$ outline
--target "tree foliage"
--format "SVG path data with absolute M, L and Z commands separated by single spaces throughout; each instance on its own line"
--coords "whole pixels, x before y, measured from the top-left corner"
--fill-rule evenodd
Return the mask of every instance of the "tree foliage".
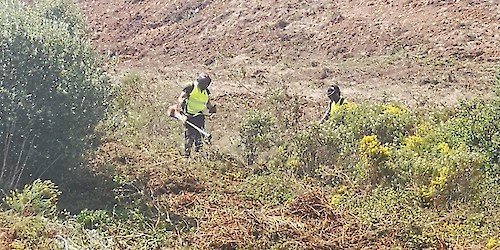
M 91 144 L 93 128 L 105 114 L 107 81 L 103 74 L 99 69 L 99 63 L 85 37 L 81 18 L 70 2 L 61 0 L 42 0 L 28 7 L 12 0 L 0 1 L 0 138 L 2 142 L 0 148 L 0 189 L 11 189 L 21 184 L 26 177 L 35 178 L 60 172 L 76 165 L 85 151 Z

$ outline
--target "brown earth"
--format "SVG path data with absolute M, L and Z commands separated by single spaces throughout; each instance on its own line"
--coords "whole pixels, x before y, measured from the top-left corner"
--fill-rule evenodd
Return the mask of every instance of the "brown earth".
M 117 69 L 147 72 L 160 77 L 160 83 L 172 86 L 177 93 L 180 84 L 192 79 L 196 72 L 209 71 L 215 80 L 213 91 L 217 96 L 226 93 L 248 92 L 247 88 L 259 93 L 269 87 L 286 86 L 315 102 L 326 102 L 323 93 L 328 84 L 339 83 L 346 96 L 354 100 L 397 101 L 413 106 L 451 105 L 463 98 L 489 96 L 494 82 L 495 69 L 500 59 L 500 8 L 496 0 L 372 0 L 309 1 L 197 0 L 173 1 L 130 0 L 88 1 L 79 0 L 79 4 L 84 10 L 93 44 L 104 56 L 117 59 Z

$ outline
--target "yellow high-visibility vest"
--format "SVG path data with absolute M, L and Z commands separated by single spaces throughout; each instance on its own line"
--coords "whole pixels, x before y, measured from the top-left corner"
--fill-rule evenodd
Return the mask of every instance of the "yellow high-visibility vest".
M 208 95 L 207 90 L 205 90 L 201 91 L 197 86 L 194 86 L 192 91 L 189 96 L 186 100 L 187 108 L 187 113 L 193 115 L 197 115 L 200 113 L 205 109 L 208 102 Z
M 330 116 L 334 115 L 340 108 L 342 104 L 346 103 L 345 102 L 344 98 L 342 98 L 337 102 L 336 103 L 332 102 L 330 109 Z

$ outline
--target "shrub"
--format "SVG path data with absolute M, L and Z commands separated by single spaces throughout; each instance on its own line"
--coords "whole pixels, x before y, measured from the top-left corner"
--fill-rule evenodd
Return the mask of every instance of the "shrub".
M 248 113 L 242 122 L 240 126 L 240 137 L 245 149 L 245 157 L 248 164 L 253 164 L 257 156 L 258 151 L 270 148 L 272 139 L 271 131 L 274 125 L 274 122 L 272 118 L 268 113 L 264 112 L 256 111 Z
M 136 107 L 141 104 L 140 99 L 139 91 L 138 89 L 140 85 L 144 83 L 139 75 L 135 73 L 128 73 L 121 78 L 120 84 L 112 89 L 113 96 L 108 113 L 108 118 L 102 126 L 106 126 L 103 130 L 108 133 L 106 136 L 112 136 L 116 137 L 115 140 L 126 139 L 131 136 L 138 136 L 138 127 L 145 126 L 139 122 L 147 119 L 141 116 L 142 114 L 138 114 L 138 110 L 143 112 L 146 107 L 142 106 Z
M 261 175 L 253 175 L 246 178 L 242 184 L 241 195 L 245 198 L 259 201 L 264 204 L 273 206 L 283 204 L 293 199 L 297 190 L 295 183 L 293 178 L 286 178 L 284 182 L 283 176 L 277 173 L 269 173 Z
M 383 145 L 378 141 L 377 136 L 372 135 L 370 136 L 364 136 L 360 142 L 359 149 L 362 159 L 362 164 L 367 168 L 359 170 L 359 175 L 365 177 L 359 182 L 364 183 L 363 179 L 365 179 L 371 184 L 375 184 L 380 178 L 387 177 L 391 175 L 387 168 L 384 167 L 384 162 L 391 156 L 391 152 L 388 147 Z
M 49 20 L 52 20 L 56 22 L 60 22 L 68 24 L 68 31 L 76 35 L 82 35 L 78 33 L 80 33 L 84 30 L 84 26 L 83 17 L 79 11 L 76 5 L 72 4 L 72 2 L 67 0 L 44 0 L 40 1 L 36 1 L 34 4 L 34 10 L 40 14 L 43 17 Z
M 78 214 L 75 219 L 85 230 L 91 230 L 107 237 L 108 244 L 122 247 L 126 246 L 132 249 L 158 249 L 167 240 L 175 226 L 176 220 L 171 220 L 168 212 L 165 207 L 157 202 L 156 197 L 148 196 L 152 194 L 139 188 L 144 186 L 137 184 L 144 179 L 134 181 L 124 176 L 115 176 L 114 180 L 118 186 L 115 190 L 115 205 L 111 211 L 107 210 L 95 210 L 85 209 Z
M 358 105 L 353 109 L 343 109 L 342 112 L 338 112 L 330 118 L 329 126 L 334 127 L 341 125 L 342 124 L 350 127 L 351 132 L 346 135 L 355 135 L 355 141 L 359 141 L 363 136 L 370 135 L 376 135 L 379 141 L 383 144 L 398 142 L 405 136 L 407 136 L 413 128 L 414 124 L 414 118 L 410 112 L 405 108 L 393 103 L 388 104 L 376 105 L 367 104 Z
M 85 209 L 79 213 L 76 218 L 76 221 L 81 224 L 84 228 L 91 229 L 95 229 L 100 226 L 107 224 L 112 223 L 112 220 L 107 211 L 103 210 L 97 210 L 93 211 L 91 210 Z
M 8 207 L 22 216 L 30 216 L 39 215 L 48 218 L 55 218 L 57 215 L 57 208 L 56 206 L 58 197 L 61 193 L 54 184 L 49 180 L 44 181 L 36 180 L 30 185 L 26 185 L 22 191 L 15 191 L 5 198 L 5 202 Z
M 0 225 L 3 229 L 8 228 L 10 236 L 2 235 L 0 242 L 3 249 L 21 250 L 28 249 L 62 249 L 58 246 L 54 236 L 55 232 L 49 225 L 49 222 L 44 218 L 39 216 L 25 217 L 20 217 L 7 212 L 0 212 Z
M 472 151 L 485 154 L 487 158 L 487 163 L 484 170 L 490 176 L 500 176 L 500 127 L 497 122 L 500 118 L 500 100 L 493 100 L 491 101 L 471 101 L 462 103 L 454 117 L 446 122 L 442 131 L 447 143 L 454 147 L 463 146 Z
M 80 25 L 81 20 L 74 10 L 74 6 L 68 1 L 40 1 L 33 7 L 24 6 L 16 1 L 0 1 L 0 48 L 1 52 L 0 57 L 0 103 L 0 140 L 7 142 L 2 144 L 0 154 L 2 161 L 0 176 L 0 187 L 8 190 L 27 180 L 31 175 L 35 178 L 43 176 L 58 177 L 61 172 L 78 164 L 82 155 L 94 142 L 93 129 L 105 114 L 108 82 L 102 72 Z
M 265 91 L 265 98 L 266 102 L 265 111 L 271 113 L 275 119 L 275 124 L 279 134 L 283 136 L 286 136 L 292 133 L 296 133 L 300 129 L 301 125 L 301 119 L 304 113 L 304 106 L 299 96 L 295 94 L 289 93 L 288 87 L 282 87 L 280 88 L 272 89 Z M 276 138 L 278 141 L 282 138 Z
M 285 169 L 290 170 L 295 174 L 299 176 L 307 175 L 312 176 L 320 165 L 334 165 L 342 150 L 341 138 L 339 134 L 332 130 L 325 129 L 325 127 L 318 126 L 317 124 L 313 124 L 308 128 L 293 135 L 289 143 L 282 146 L 277 153 L 279 158 L 284 158 L 284 165 Z
M 313 124 L 301 131 L 293 135 L 290 141 L 279 148 L 275 155 L 275 165 L 289 169 L 293 165 L 293 172 L 299 175 L 310 175 L 314 176 L 319 166 L 327 166 L 353 179 L 359 178 L 363 179 L 363 166 L 357 168 L 355 164 L 361 160 L 358 144 L 365 136 L 376 136 L 378 142 L 385 147 L 399 143 L 414 129 L 415 118 L 409 111 L 395 104 L 379 105 L 347 103 L 324 124 Z M 344 178 L 343 182 L 348 182 L 348 178 Z M 291 162 L 295 164 L 287 164 Z
M 10 192 L 12 193 L 4 199 L 3 207 L 5 211 L 0 211 L 0 246 L 12 249 L 82 249 L 81 244 L 91 249 L 110 249 L 111 247 L 106 238 L 94 232 L 84 229 L 74 222 L 72 217 L 60 217 L 57 208 L 57 198 L 61 193 L 51 181 L 45 181 L 37 180 L 30 184 L 25 186 L 23 190 Z

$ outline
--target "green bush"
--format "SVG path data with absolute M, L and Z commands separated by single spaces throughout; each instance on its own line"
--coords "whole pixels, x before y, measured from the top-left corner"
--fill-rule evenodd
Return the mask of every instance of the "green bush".
M 347 158 L 356 157 L 352 155 L 343 155 L 343 151 L 351 146 L 348 142 L 343 140 L 342 136 L 336 130 L 330 130 L 325 127 L 314 124 L 304 130 L 293 135 L 289 142 L 280 146 L 276 152 L 276 157 L 272 165 L 277 165 L 278 168 L 282 168 L 298 176 L 315 175 L 315 171 L 322 165 L 342 168 L 342 161 Z
M 110 249 L 112 245 L 104 236 L 83 228 L 76 223 L 70 215 L 59 213 L 57 207 L 57 198 L 61 193 L 51 181 L 45 181 L 37 180 L 30 184 L 25 186 L 23 190 L 10 192 L 12 193 L 4 199 L 3 207 L 3 211 L 0 211 L 0 226 L 2 233 L 0 244 L 7 249 L 81 249 L 85 248 L 96 249 Z
M 76 5 L 74 5 L 71 1 L 67 0 L 42 0 L 40 1 L 35 1 L 34 6 L 34 10 L 37 12 L 43 17 L 47 19 L 52 20 L 55 22 L 63 23 L 67 24 L 68 30 L 76 35 L 81 35 L 81 32 L 84 31 L 84 24 L 83 17 L 80 12 Z
M 253 164 L 256 159 L 258 151 L 261 150 L 269 149 L 271 145 L 272 138 L 272 134 L 271 132 L 274 126 L 274 122 L 270 114 L 265 112 L 258 111 L 254 111 L 247 114 L 240 126 L 240 133 L 241 142 L 243 143 L 245 152 L 245 157 L 248 164 Z
M 12 236 L 11 242 L 6 242 L 0 241 L 1 245 L 5 249 L 19 250 L 32 249 L 61 249 L 61 246 L 58 246 L 55 238 L 54 237 L 54 231 L 47 219 L 39 216 L 27 217 L 20 217 L 7 212 L 0 212 L 0 225 L 3 229 L 8 228 Z
M 108 80 L 99 69 L 99 64 L 84 34 L 80 18 L 69 1 L 50 1 L 38 1 L 33 7 L 21 5 L 18 1 L 0 1 L 0 65 L 0 103 L 0 140 L 6 142 L 1 145 L 0 156 L 2 160 L 0 176 L 0 188 L 9 190 L 32 178 L 61 176 L 61 172 L 78 165 L 84 153 L 94 141 L 93 130 L 96 124 L 105 116 Z
M 272 114 L 275 119 L 275 124 L 277 132 L 280 136 L 286 136 L 292 133 L 295 133 L 299 131 L 301 126 L 301 119 L 304 113 L 304 106 L 301 101 L 300 96 L 293 94 L 289 92 L 288 87 L 283 87 L 279 88 L 266 90 L 265 95 L 265 107 L 262 108 L 268 113 Z M 278 141 L 282 140 L 286 138 L 276 138 L 277 142 Z
M 415 117 L 406 109 L 394 104 L 380 105 L 347 103 L 324 124 L 314 124 L 293 135 L 289 142 L 281 146 L 276 153 L 275 164 L 291 171 L 299 175 L 315 175 L 315 171 L 322 165 L 331 167 L 337 172 L 344 174 L 349 177 L 339 181 L 346 182 L 365 177 L 366 171 L 356 167 L 357 162 L 362 161 L 358 145 L 365 136 L 376 136 L 377 140 L 384 146 L 391 144 L 395 145 L 412 132 L 415 122 Z
M 26 185 L 22 191 L 13 191 L 10 195 L 5 198 L 5 202 L 8 207 L 22 216 L 32 216 L 39 215 L 48 218 L 56 218 L 58 211 L 56 206 L 58 197 L 61 193 L 54 184 L 49 180 L 46 181 L 36 180 L 30 185 Z
M 472 151 L 486 155 L 486 163 L 483 170 L 489 178 L 494 178 L 500 181 L 500 127 L 498 124 L 500 117 L 500 74 L 497 74 L 497 82 L 495 86 L 495 98 L 488 100 L 474 100 L 462 102 L 453 116 L 445 122 L 441 132 L 447 143 L 453 147 L 463 146 Z
M 90 229 L 94 229 L 100 226 L 112 223 L 112 220 L 107 211 L 103 210 L 97 210 L 93 211 L 86 209 L 85 209 L 79 213 L 76 218 L 76 221 L 81 224 L 84 228 Z
M 460 106 L 455 116 L 447 121 L 443 128 L 443 133 L 447 143 L 455 147 L 462 146 L 467 148 L 472 151 L 484 154 L 487 158 L 487 164 L 484 169 L 489 176 L 500 176 L 500 126 L 498 122 L 500 119 L 500 100 L 481 101 L 475 100 L 476 101 L 463 102 Z
M 465 148 L 461 147 L 454 149 L 450 148 L 444 143 L 436 144 L 434 150 L 419 154 L 404 147 L 394 151 L 394 155 L 391 161 L 386 163 L 386 168 L 391 169 L 393 174 L 393 178 L 391 184 L 394 187 L 412 189 L 416 192 L 419 200 L 426 206 L 431 205 L 438 207 L 448 206 L 456 202 L 461 203 L 467 201 L 478 191 L 481 185 L 483 174 L 480 170 L 484 163 L 484 158 L 479 154 L 469 151 Z
M 245 198 L 254 200 L 262 202 L 262 204 L 269 205 L 273 206 L 283 204 L 290 201 L 294 198 L 297 191 L 297 187 L 293 178 L 288 178 L 284 179 L 282 175 L 278 173 L 266 173 L 262 175 L 253 175 L 246 178 L 241 185 L 241 189 L 240 194 Z
M 356 142 L 368 135 L 375 135 L 382 144 L 398 142 L 412 130 L 415 122 L 413 115 L 409 110 L 395 103 L 372 105 L 374 104 L 361 104 L 357 105 L 353 103 L 347 103 L 341 110 L 333 115 L 326 124 L 326 127 L 333 130 L 342 129 L 338 133 L 343 132 L 343 137 L 351 138 Z M 346 126 L 349 128 L 341 128 Z

